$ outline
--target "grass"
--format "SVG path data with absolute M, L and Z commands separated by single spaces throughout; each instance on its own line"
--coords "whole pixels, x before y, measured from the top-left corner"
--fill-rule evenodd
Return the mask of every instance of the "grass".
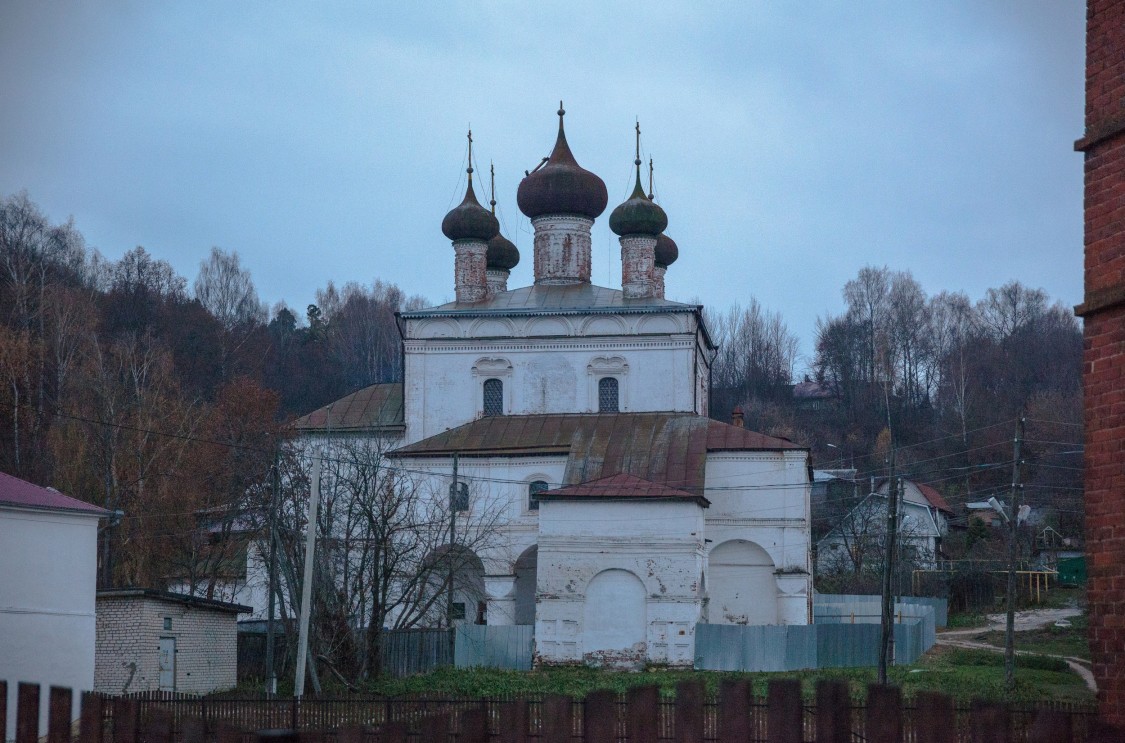
M 982 627 L 986 626 L 988 622 L 986 615 L 982 613 L 958 613 L 948 615 L 947 628 L 952 629 Z
M 688 679 L 702 680 L 711 696 L 716 694 L 723 678 L 744 678 L 751 681 L 755 694 L 764 696 L 770 678 L 796 678 L 802 680 L 805 696 L 812 697 L 818 679 L 835 679 L 847 682 L 854 698 L 864 699 L 867 685 L 875 682 L 875 668 L 830 669 L 777 673 L 703 672 L 657 668 L 635 673 L 606 671 L 582 667 L 556 667 L 525 672 L 490 669 L 465 669 L 445 668 L 426 674 L 400 679 L 385 679 L 365 684 L 360 692 L 382 696 L 487 697 L 557 693 L 579 698 L 594 690 L 605 689 L 622 692 L 634 686 L 655 684 L 666 694 L 671 695 L 677 682 Z M 915 665 L 890 669 L 891 683 L 902 688 L 907 699 L 922 691 L 938 691 L 965 702 L 974 698 L 1031 702 L 1047 699 L 1074 702 L 1091 702 L 1093 697 L 1079 677 L 1071 672 L 1061 660 L 1037 656 L 1023 656 L 1018 659 L 1017 688 L 1011 698 L 1005 694 L 1003 656 L 989 651 L 936 647 Z M 247 684 L 242 690 L 255 692 L 258 687 Z
M 1069 656 L 1089 660 L 1091 656 L 1086 634 L 1087 626 L 1087 618 L 1083 615 L 1070 618 L 1071 626 L 1063 628 L 1050 625 L 1041 629 L 1023 631 L 1015 633 L 1015 649 L 1050 655 Z M 988 632 L 974 638 L 1001 647 L 1005 646 L 1005 632 Z

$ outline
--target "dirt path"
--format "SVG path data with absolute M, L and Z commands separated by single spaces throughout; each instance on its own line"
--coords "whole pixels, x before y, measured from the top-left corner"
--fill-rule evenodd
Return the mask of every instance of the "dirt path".
M 1038 629 L 1053 624 L 1057 621 L 1082 615 L 1082 610 L 1077 607 L 1067 607 L 1054 609 L 1034 609 L 1015 612 L 1014 628 L 1016 632 Z M 981 627 L 941 631 L 938 636 L 958 636 L 973 635 L 991 631 L 1006 631 L 1006 614 L 1001 613 L 987 615 L 988 624 Z

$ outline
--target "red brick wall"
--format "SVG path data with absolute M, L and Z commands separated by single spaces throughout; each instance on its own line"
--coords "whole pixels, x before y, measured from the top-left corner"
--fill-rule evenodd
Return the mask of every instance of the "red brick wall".
M 1085 153 L 1085 302 L 1076 309 L 1085 322 L 1084 377 L 1085 411 L 1085 482 L 1090 614 L 1089 635 L 1101 710 L 1106 722 L 1125 728 L 1125 4 L 1117 0 L 1089 0 L 1087 10 L 1087 79 L 1086 134 L 1075 146 Z

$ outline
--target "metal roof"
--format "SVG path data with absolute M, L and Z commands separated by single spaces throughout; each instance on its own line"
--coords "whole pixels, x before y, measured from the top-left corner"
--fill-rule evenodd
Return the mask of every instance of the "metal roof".
M 39 510 L 60 511 L 102 517 L 110 516 L 110 511 L 63 494 L 52 488 L 42 487 L 7 474 L 0 472 L 0 506 L 9 506 Z
M 208 598 L 153 589 L 139 588 L 120 588 L 118 589 L 101 589 L 96 592 L 96 599 L 146 598 L 164 602 L 177 603 L 197 608 L 217 610 L 237 614 L 254 612 L 252 607 Z
M 540 499 L 613 499 L 630 500 L 635 499 L 658 500 L 693 500 L 706 508 L 711 503 L 705 498 L 688 492 L 624 473 L 620 473 L 593 481 L 538 493 L 536 497 Z
M 353 393 L 297 419 L 292 425 L 297 431 L 308 433 L 356 432 L 378 430 L 404 430 L 403 383 L 385 383 L 372 385 Z
M 457 452 L 461 457 L 564 455 L 568 457 L 563 482 L 568 485 L 590 482 L 607 476 L 624 473 L 701 496 L 703 492 L 706 457 L 708 451 L 781 451 L 806 449 L 787 440 L 768 436 L 690 413 L 641 413 L 494 416 L 479 419 L 393 451 L 391 457 L 445 457 Z
M 463 303 L 453 302 L 429 309 L 401 312 L 403 318 L 415 318 L 456 315 L 523 314 L 613 312 L 617 313 L 642 312 L 697 312 L 700 307 L 659 298 L 626 299 L 620 290 L 583 283 L 562 285 L 533 285 L 499 293 L 484 301 L 475 303 Z

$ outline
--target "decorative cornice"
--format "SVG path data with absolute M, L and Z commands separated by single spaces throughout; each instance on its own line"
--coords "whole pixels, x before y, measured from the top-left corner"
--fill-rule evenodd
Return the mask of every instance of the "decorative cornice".
M 1075 141 L 1074 146 L 1075 151 L 1086 153 L 1097 145 L 1124 132 L 1125 132 L 1125 114 L 1120 114 L 1095 123 L 1087 128 L 1085 136 Z
M 453 351 L 473 351 L 485 353 L 525 350 L 537 351 L 544 350 L 600 350 L 608 348 L 619 350 L 672 350 L 690 348 L 694 345 L 693 340 L 616 342 L 611 339 L 593 341 L 575 336 L 575 342 L 566 342 L 555 339 L 545 343 L 531 343 L 523 339 L 514 340 L 509 342 L 495 341 L 489 344 L 483 344 L 467 339 L 436 338 L 432 339 L 411 339 L 404 342 L 404 351 L 413 352 L 428 350 Z
M 1075 316 L 1085 318 L 1100 312 L 1125 304 L 1125 286 L 1120 285 L 1101 289 L 1088 291 L 1084 302 L 1074 308 Z

